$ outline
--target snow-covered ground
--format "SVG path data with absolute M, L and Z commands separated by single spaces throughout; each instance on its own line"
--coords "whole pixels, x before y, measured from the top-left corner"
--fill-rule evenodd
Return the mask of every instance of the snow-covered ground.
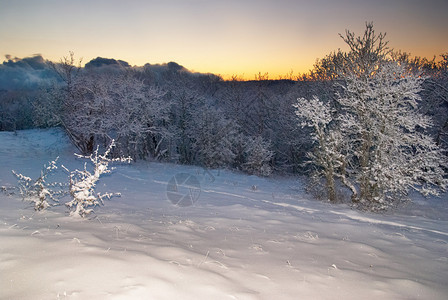
M 332 205 L 314 200 L 306 194 L 297 178 L 260 178 L 223 170 L 205 170 L 199 167 L 142 162 L 119 166 L 113 173 L 100 179 L 97 191 L 122 193 L 122 197 L 112 199 L 96 209 L 94 214 L 85 219 L 70 217 L 64 204 L 42 212 L 36 212 L 17 195 L 0 194 L 0 299 L 448 299 L 448 205 L 446 195 L 439 199 L 417 199 L 416 203 L 386 215 L 360 213 L 342 205 Z M 82 168 L 83 162 L 73 156 L 74 149 L 60 130 L 22 131 L 15 133 L 0 132 L 0 185 L 8 188 L 16 184 L 11 169 L 34 178 L 38 176 L 42 165 L 60 155 L 59 162 L 72 169 Z M 180 185 L 177 194 L 172 185 L 185 179 L 192 180 L 191 198 L 195 204 L 190 206 L 177 206 L 172 203 L 177 195 L 187 195 L 188 190 Z M 61 180 L 66 180 L 65 175 L 60 173 Z

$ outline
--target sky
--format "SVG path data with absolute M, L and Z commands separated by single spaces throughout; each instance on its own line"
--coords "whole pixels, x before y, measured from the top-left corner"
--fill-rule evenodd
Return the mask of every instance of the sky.
M 259 73 L 268 73 L 271 79 L 292 72 L 296 74 L 306 72 L 312 68 L 316 60 L 338 49 L 347 50 L 339 35 L 347 29 L 361 35 L 367 22 L 373 21 L 376 32 L 386 32 L 390 47 L 428 58 L 448 52 L 448 0 L 228 0 L 27 0 L 0 0 L 0 62 L 7 55 L 21 58 L 39 54 L 50 60 L 57 61 L 71 51 L 85 63 L 96 57 L 121 59 L 133 65 L 156 64 L 174 61 L 192 71 L 218 74 L 226 78 L 236 74 L 249 80 Z

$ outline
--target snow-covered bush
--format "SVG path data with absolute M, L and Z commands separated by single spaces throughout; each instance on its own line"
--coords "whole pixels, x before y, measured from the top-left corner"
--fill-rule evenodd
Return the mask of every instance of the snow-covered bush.
M 165 124 L 168 119 L 168 112 L 171 104 L 163 97 L 165 93 L 158 87 L 151 85 L 139 78 L 139 73 L 119 64 L 112 66 L 100 67 L 90 63 L 90 67 L 81 68 L 76 62 L 72 51 L 69 57 L 65 57 L 57 64 L 51 63 L 52 68 L 60 77 L 62 84 L 42 93 L 35 103 L 34 108 L 36 116 L 35 122 L 37 126 L 48 126 L 61 125 L 68 135 L 74 145 L 85 155 L 92 154 L 97 145 L 106 146 L 108 141 L 114 138 L 117 142 L 116 153 L 135 158 L 146 158 L 152 154 L 159 155 L 164 151 L 161 140 L 165 138 L 166 129 L 160 124 Z
M 49 177 L 54 171 L 58 169 L 57 164 L 58 157 L 54 161 L 50 161 L 47 166 L 46 164 L 41 171 L 41 175 L 37 179 L 33 180 L 32 178 L 16 172 L 13 169 L 12 172 L 17 179 L 19 191 L 23 199 L 32 202 L 34 205 L 34 209 L 38 211 L 43 210 L 59 202 L 59 198 L 67 193 L 65 190 L 66 185 L 58 182 L 49 182 Z
M 195 119 L 194 144 L 193 148 L 196 152 L 198 157 L 198 161 L 206 167 L 212 168 L 229 166 L 235 157 L 235 154 L 233 150 L 233 142 L 237 133 L 237 129 L 232 121 L 224 117 L 222 112 L 211 107 L 205 106 L 198 114 Z
M 272 167 L 270 166 L 270 162 L 272 158 L 274 153 L 270 149 L 271 146 L 269 142 L 265 141 L 261 136 L 258 136 L 254 138 L 249 138 L 246 144 L 245 150 L 246 154 L 245 162 L 243 165 L 243 170 L 251 174 L 262 176 L 267 176 L 271 175 L 272 171 Z
M 84 217 L 93 211 L 90 207 L 92 207 L 103 204 L 103 199 L 109 199 L 113 196 L 118 196 L 121 194 L 113 193 L 98 193 L 95 191 L 95 187 L 101 175 L 112 172 L 108 167 L 109 163 L 118 162 L 124 162 L 129 163 L 132 159 L 129 157 L 109 158 L 110 153 L 115 144 L 113 139 L 111 143 L 103 155 L 98 153 L 98 147 L 90 156 L 76 155 L 79 158 L 89 159 L 93 166 L 93 172 L 90 172 L 87 168 L 87 163 L 84 164 L 84 170 L 77 170 L 70 172 L 70 195 L 72 196 L 72 200 L 66 203 L 66 206 L 74 210 L 70 213 L 72 215 Z
M 95 124 L 101 124 L 101 133 L 103 140 L 109 140 L 109 137 L 113 137 L 117 142 L 116 150 L 121 154 L 126 156 L 130 156 L 134 159 L 143 159 L 151 156 L 155 157 L 166 149 L 160 149 L 162 144 L 161 142 L 167 135 L 165 128 L 161 125 L 167 122 L 170 102 L 163 98 L 165 93 L 158 88 L 153 86 L 148 86 L 140 80 L 129 75 L 116 76 L 112 79 L 105 78 L 99 82 L 105 86 L 105 90 L 106 95 L 98 98 L 100 103 L 104 97 L 110 101 L 104 111 L 100 111 Z M 115 118 L 108 118 L 109 113 Z M 95 128 L 95 125 L 92 121 L 92 127 Z
M 85 156 L 92 153 L 97 145 L 103 145 L 112 138 L 118 142 L 115 151 L 121 154 L 135 159 L 148 157 L 157 145 L 153 145 L 155 140 L 163 137 L 163 129 L 159 125 L 165 121 L 168 117 L 169 102 L 163 100 L 164 93 L 155 87 L 150 87 L 124 70 L 117 70 L 116 73 L 84 72 L 77 80 L 76 92 L 73 97 L 68 99 L 69 105 L 63 116 L 63 125 L 74 143 Z
M 109 163 L 120 162 L 130 163 L 132 159 L 129 157 L 109 158 L 112 148 L 116 145 L 113 139 L 111 143 L 103 155 L 98 153 L 98 147 L 90 156 L 86 156 L 75 154 L 78 158 L 88 159 L 93 165 L 93 173 L 87 169 L 87 163 L 85 163 L 82 171 L 79 170 L 71 171 L 62 165 L 60 167 L 69 174 L 69 183 L 50 182 L 49 177 L 58 168 L 57 164 L 58 158 L 44 166 L 39 177 L 34 180 L 29 177 L 11 170 L 17 179 L 19 191 L 23 199 L 30 201 L 34 204 L 35 210 L 43 210 L 58 203 L 60 198 L 68 194 L 72 197 L 71 201 L 64 204 L 72 210 L 71 215 L 80 216 L 84 217 L 92 212 L 92 207 L 103 203 L 103 199 L 109 199 L 114 196 L 119 196 L 119 193 L 96 193 L 95 187 L 101 175 L 110 173 L 113 168 L 109 170 Z
M 35 127 L 42 128 L 46 128 L 60 126 L 61 124 L 61 116 L 63 112 L 63 94 L 57 85 L 58 84 L 54 84 L 49 87 L 47 86 L 41 87 L 37 96 L 32 104 L 33 110 L 33 122 Z

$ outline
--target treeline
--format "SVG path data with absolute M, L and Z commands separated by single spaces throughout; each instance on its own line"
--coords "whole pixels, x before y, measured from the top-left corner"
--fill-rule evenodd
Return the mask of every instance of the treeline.
M 255 81 L 223 80 L 216 75 L 192 73 L 174 62 L 162 65 L 146 65 L 142 67 L 130 67 L 127 63 L 110 59 L 98 58 L 88 63 L 82 68 L 72 52 L 57 63 L 48 62 L 46 67 L 54 72 L 38 84 L 19 89 L 2 89 L 2 101 L 1 130 L 12 130 L 59 126 L 63 127 L 73 142 L 83 154 L 90 154 L 97 146 L 106 147 L 112 138 L 116 140 L 115 155 L 129 155 L 135 159 L 152 159 L 189 164 L 197 164 L 212 168 L 228 167 L 263 176 L 270 175 L 274 170 L 292 172 L 297 172 L 306 152 L 310 146 L 307 132 L 297 127 L 295 114 L 291 108 L 298 95 L 305 95 L 318 83 L 287 80 L 267 80 L 262 77 Z
M 308 169 L 307 154 L 315 145 L 308 128 L 302 128 L 293 107 L 299 97 L 309 99 L 316 96 L 324 102 L 334 103 L 335 98 L 341 90 L 341 83 L 347 60 L 340 50 L 318 60 L 310 72 L 294 80 L 266 80 L 261 74 L 257 80 L 249 81 L 232 80 L 226 81 L 215 75 L 193 73 L 175 63 L 131 67 L 126 62 L 109 59 L 98 58 L 81 67 L 73 53 L 56 63 L 44 61 L 41 57 L 26 60 L 10 59 L 0 67 L 0 130 L 13 130 L 62 126 L 76 147 L 84 154 L 90 154 L 98 146 L 104 148 L 114 139 L 117 145 L 114 151 L 116 156 L 130 156 L 136 159 L 147 159 L 199 165 L 212 168 L 225 167 L 237 169 L 253 174 L 267 176 L 274 172 L 302 173 Z M 433 59 L 413 58 L 406 53 L 392 52 L 388 59 L 404 64 L 413 72 L 425 78 L 418 110 L 432 118 L 434 123 L 429 130 L 439 146 L 448 149 L 448 54 Z M 27 76 L 19 75 L 18 67 L 28 71 Z

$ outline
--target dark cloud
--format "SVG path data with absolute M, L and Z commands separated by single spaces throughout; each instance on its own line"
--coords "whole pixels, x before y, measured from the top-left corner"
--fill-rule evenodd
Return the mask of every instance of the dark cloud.
M 146 63 L 143 67 L 139 68 L 145 73 L 146 77 L 153 81 L 157 83 L 161 83 L 172 80 L 180 74 L 184 75 L 186 74 L 190 74 L 190 71 L 177 63 L 173 62 L 158 64 L 154 64 Z
M 48 67 L 45 61 L 41 55 L 37 53 L 37 55 L 31 57 L 27 57 L 22 59 L 15 57 L 13 59 L 11 55 L 5 55 L 5 56 L 7 60 L 3 62 L 3 66 L 6 66 L 12 68 L 22 68 L 27 69 L 40 70 L 44 69 Z
M 14 57 L 11 55 L 5 55 L 6 60 L 0 66 L 0 89 L 5 90 L 24 90 L 35 89 L 44 84 L 48 84 L 56 79 L 56 75 L 41 55 L 39 54 L 31 57 L 21 58 Z
M 168 62 L 170 63 L 156 64 L 152 64 L 148 63 L 144 65 L 144 68 L 150 70 L 157 72 L 189 72 L 189 70 L 175 62 Z
M 85 67 L 86 69 L 98 67 L 111 66 L 126 67 L 124 68 L 130 67 L 129 63 L 128 63 L 125 61 L 112 59 L 106 58 L 98 57 L 96 58 L 91 60 L 90 62 L 86 63 Z
M 204 78 L 210 78 L 214 77 L 217 81 L 220 78 L 214 74 L 200 73 L 193 72 L 175 62 L 168 62 L 170 63 L 158 64 L 151 64 L 147 63 L 142 67 L 137 68 L 145 74 L 145 76 L 154 82 L 159 84 L 163 84 L 168 82 L 177 81 L 181 78 L 189 80 L 194 80 Z

